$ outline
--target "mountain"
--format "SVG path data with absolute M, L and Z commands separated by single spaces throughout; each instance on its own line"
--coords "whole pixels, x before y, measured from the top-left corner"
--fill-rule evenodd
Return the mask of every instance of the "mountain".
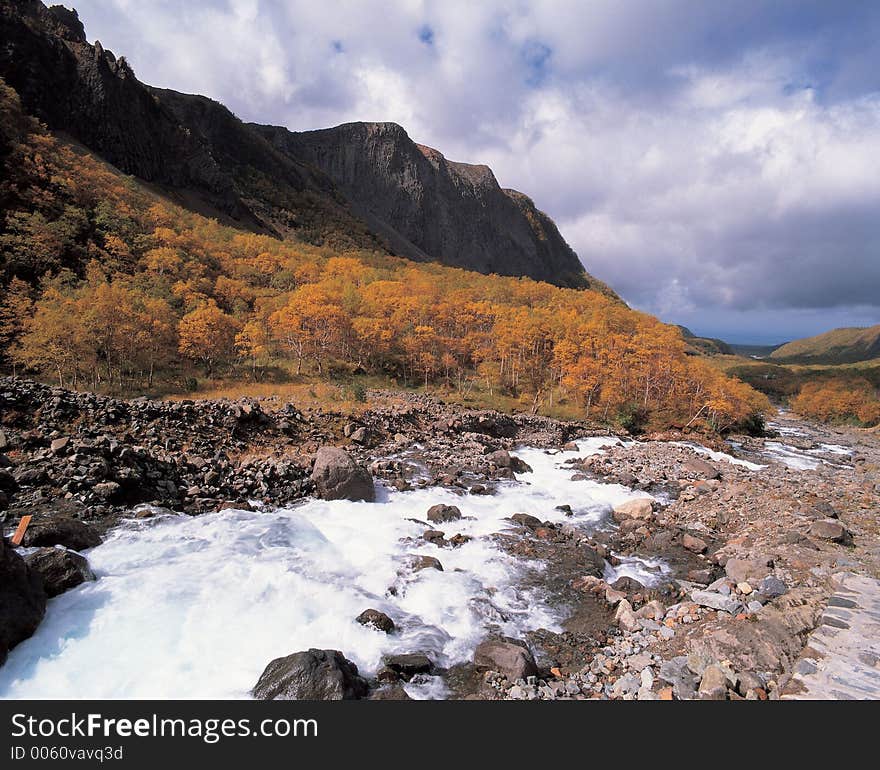
M 779 362 L 814 364 L 844 364 L 865 361 L 880 357 L 880 324 L 866 328 L 840 328 L 815 336 L 793 341 L 783 345 L 770 354 L 770 359 Z
M 244 124 L 223 105 L 204 97 L 153 88 L 140 82 L 127 61 L 96 43 L 90 45 L 76 11 L 31 0 L 0 0 L 0 75 L 20 95 L 24 108 L 57 133 L 69 136 L 126 173 L 140 178 L 190 209 L 244 229 L 338 249 L 368 249 L 490 273 L 530 277 L 563 286 L 592 287 L 612 295 L 604 285 L 589 276 L 552 221 L 523 194 L 501 188 L 489 168 L 447 161 L 439 152 L 415 144 L 401 127 L 391 124 L 351 124 L 321 131 L 295 133 L 282 128 Z
M 548 216 L 537 209 L 529 197 L 516 191 L 502 189 L 489 167 L 449 161 L 437 150 L 415 143 L 401 126 L 393 123 L 360 123 L 315 131 L 292 132 L 280 127 L 252 126 L 284 154 L 306 160 L 326 173 L 337 183 L 355 210 L 375 230 L 383 235 L 399 254 L 415 260 L 438 259 L 448 265 L 507 275 L 525 275 L 566 286 L 589 285 L 579 260 Z
M 777 345 L 747 344 L 731 343 L 730 346 L 735 354 L 745 357 L 760 359 L 767 358 L 775 350 L 781 346 Z
M 722 340 L 715 338 L 707 338 L 699 337 L 693 333 L 690 329 L 681 325 L 677 325 L 688 347 L 688 353 L 694 355 L 734 355 L 733 348 L 727 343 Z

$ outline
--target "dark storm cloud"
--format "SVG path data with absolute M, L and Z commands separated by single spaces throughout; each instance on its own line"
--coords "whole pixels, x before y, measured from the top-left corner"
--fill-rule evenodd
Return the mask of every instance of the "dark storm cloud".
M 491 164 L 502 184 L 526 191 L 554 217 L 591 272 L 611 283 L 629 302 L 705 333 L 764 336 L 772 325 L 782 339 L 837 324 L 880 322 L 880 182 L 873 168 L 880 151 L 880 3 L 815 0 L 664 1 L 654 2 L 531 0 L 488 2 L 213 0 L 182 5 L 171 0 L 80 0 L 78 6 L 89 36 L 126 55 L 146 82 L 206 94 L 227 103 L 241 118 L 307 129 L 353 120 L 392 120 L 403 124 L 414 139 L 437 147 L 454 159 Z

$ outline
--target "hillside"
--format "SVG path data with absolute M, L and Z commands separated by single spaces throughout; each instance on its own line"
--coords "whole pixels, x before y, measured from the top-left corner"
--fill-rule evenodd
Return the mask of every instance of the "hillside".
M 25 109 L 55 131 L 69 135 L 122 171 L 150 183 L 177 202 L 239 228 L 339 250 L 368 249 L 490 273 L 527 276 L 565 286 L 607 288 L 586 274 L 578 257 L 566 243 L 551 220 L 523 194 L 501 189 L 489 168 L 448 162 L 438 152 L 417 146 L 400 127 L 389 124 L 358 124 L 297 135 L 284 129 L 246 125 L 222 105 L 207 98 L 148 87 L 139 81 L 128 62 L 96 42 L 91 46 L 76 13 L 57 5 L 47 9 L 39 0 L 0 0 L 0 76 L 19 93 Z
M 15 92 L 0 82 L 0 205 L 4 213 L 0 242 L 0 349 L 5 365 L 65 384 L 118 393 L 187 392 L 218 382 L 356 382 L 372 376 L 397 387 L 418 387 L 476 400 L 504 398 L 534 412 L 562 403 L 579 415 L 637 430 L 674 425 L 722 431 L 751 424 L 768 404 L 758 393 L 688 355 L 680 332 L 599 292 L 562 288 L 524 278 L 501 277 L 394 257 L 377 250 L 336 250 L 244 232 L 181 207 L 80 147 L 62 142 L 25 114 Z
M 733 355 L 733 348 L 721 339 L 699 337 L 693 333 L 690 329 L 684 326 L 678 325 L 680 331 L 687 344 L 689 352 L 693 355 L 705 355 L 709 356 L 722 355 Z
M 856 363 L 880 357 L 880 324 L 867 328 L 840 328 L 816 336 L 793 341 L 778 348 L 770 354 L 770 358 L 777 362 L 830 365 Z
M 501 189 L 490 167 L 449 161 L 438 151 L 415 143 L 401 126 L 391 123 L 351 123 L 328 129 L 297 133 L 279 127 L 253 126 L 285 155 L 303 158 L 330 176 L 353 205 L 353 209 L 376 231 L 383 235 L 398 254 L 416 260 L 437 259 L 449 265 L 504 275 L 524 275 L 562 285 L 578 287 L 590 284 L 575 253 L 566 243 L 553 222 L 523 193 Z

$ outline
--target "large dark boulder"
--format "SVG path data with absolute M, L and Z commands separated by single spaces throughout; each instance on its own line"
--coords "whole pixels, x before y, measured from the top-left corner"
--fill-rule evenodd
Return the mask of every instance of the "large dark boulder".
M 90 567 L 86 558 L 72 551 L 51 547 L 39 549 L 25 557 L 25 561 L 29 568 L 41 576 L 47 596 L 51 598 L 88 581 L 93 581 L 97 579 Z
M 79 551 L 98 546 L 101 542 L 101 537 L 95 529 L 81 521 L 70 518 L 60 516 L 32 522 L 28 528 L 21 544 L 27 547 L 49 547 L 57 545 L 61 545 L 69 549 Z
M 462 516 L 460 509 L 456 506 L 441 504 L 437 504 L 428 509 L 427 513 L 427 517 L 429 521 L 436 524 L 460 520 Z
M 31 570 L 21 557 L 9 544 L 5 538 L 0 537 L 0 666 L 5 661 L 9 650 L 32 635 L 44 616 L 47 598 L 40 575 L 36 572 Z
M 312 474 L 312 479 L 319 497 L 326 500 L 344 499 L 354 501 L 367 501 L 371 502 L 375 500 L 375 490 L 372 477 L 368 470 L 357 464 L 348 453 L 337 447 L 323 447 L 318 451 Z
M 481 642 L 477 647 L 474 654 L 474 664 L 477 670 L 483 671 L 492 670 L 503 674 L 511 681 L 526 678 L 537 674 L 538 670 L 533 656 L 525 644 L 516 640 L 498 639 L 491 639 Z
M 336 650 L 322 650 L 314 648 L 270 661 L 251 693 L 258 700 L 346 700 L 362 698 L 367 694 L 367 683 L 359 674 L 357 666 Z
M 500 468 L 508 468 L 516 473 L 526 473 L 534 471 L 526 462 L 517 457 L 513 456 L 506 450 L 501 449 L 494 452 L 486 456 L 486 460 Z

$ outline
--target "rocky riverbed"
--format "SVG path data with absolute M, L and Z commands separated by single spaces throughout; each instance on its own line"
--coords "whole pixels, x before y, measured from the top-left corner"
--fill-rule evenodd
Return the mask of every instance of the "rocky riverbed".
M 371 393 L 369 406 L 357 415 L 301 410 L 277 401 L 125 401 L 58 389 L 23 380 L 0 379 L 0 512 L 7 537 L 25 514 L 33 517 L 21 547 L 0 552 L 0 660 L 12 651 L 0 674 L 0 695 L 51 697 L 70 670 L 95 668 L 94 697 L 175 697 L 181 690 L 213 697 L 301 697 L 427 697 L 545 699 L 780 698 L 841 571 L 879 576 L 880 443 L 874 434 L 815 427 L 782 414 L 766 438 L 664 435 L 636 441 L 579 423 L 464 409 L 421 396 Z M 129 645 L 138 628 L 151 639 L 156 675 L 146 684 L 106 659 L 107 644 Z M 218 651 L 196 664 L 185 650 L 207 642 Z M 227 684 L 205 692 L 202 686 L 223 662 Z M 150 629 L 150 615 L 159 612 L 165 629 Z

